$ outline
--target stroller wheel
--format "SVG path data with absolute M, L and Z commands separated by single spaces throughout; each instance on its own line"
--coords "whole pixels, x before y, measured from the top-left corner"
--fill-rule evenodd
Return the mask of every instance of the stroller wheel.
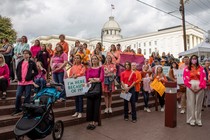
M 63 122 L 60 120 L 59 120 L 55 122 L 52 135 L 53 136 L 53 140 L 60 140 L 61 139 L 63 135 L 64 127 Z
M 24 136 L 15 136 L 15 139 L 18 140 L 24 140 Z

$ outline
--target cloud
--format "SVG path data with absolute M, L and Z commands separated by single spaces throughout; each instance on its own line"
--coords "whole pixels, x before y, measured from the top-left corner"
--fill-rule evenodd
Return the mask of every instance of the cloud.
M 83 1 L 79 0 L 44 0 L 0 0 L 0 13 L 4 16 L 11 17 L 14 27 L 17 31 L 19 36 L 26 35 L 30 38 L 34 38 L 43 35 L 64 34 L 77 37 L 86 38 L 100 37 L 101 30 L 105 22 L 108 21 L 108 18 L 111 14 L 111 4 L 115 4 L 115 10 L 112 11 L 112 15 L 116 18 L 115 19 L 119 24 L 122 30 L 122 34 L 124 37 L 133 36 L 146 33 L 155 31 L 159 29 L 172 26 L 181 25 L 181 21 L 167 14 L 165 14 L 143 4 L 142 4 L 135 0 L 125 0 L 121 1 L 115 0 L 87 0 Z M 201 0 L 205 4 L 199 3 L 195 0 L 190 0 L 186 5 L 186 20 L 206 30 L 210 27 L 210 2 L 207 0 Z M 177 16 L 181 17 L 179 11 L 179 1 L 169 0 L 141 0 L 147 3 L 169 12 L 175 11 L 172 13 Z

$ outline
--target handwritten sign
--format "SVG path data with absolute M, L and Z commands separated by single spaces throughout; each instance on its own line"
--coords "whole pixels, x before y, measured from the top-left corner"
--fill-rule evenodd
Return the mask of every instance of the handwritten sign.
M 86 83 L 86 79 L 85 76 L 81 76 L 83 77 L 79 77 L 75 79 L 74 78 L 70 78 L 64 79 L 65 88 L 66 92 L 66 96 L 69 97 L 73 96 L 84 95 L 83 89 L 83 85 Z
M 164 75 L 168 76 L 170 68 L 170 66 L 163 66 L 163 71 Z
M 183 71 L 185 70 L 181 69 L 178 69 L 176 73 L 177 75 L 177 84 L 184 84 L 183 77 Z
M 156 65 L 155 68 L 155 73 L 157 73 L 157 69 L 158 67 L 162 67 L 164 75 L 167 76 L 168 76 L 170 68 L 170 66 L 166 66 Z

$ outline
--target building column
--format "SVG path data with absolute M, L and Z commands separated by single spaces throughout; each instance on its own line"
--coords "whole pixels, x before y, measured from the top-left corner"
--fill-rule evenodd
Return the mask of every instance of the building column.
M 194 46 L 192 47 L 195 47 L 197 45 L 196 40 L 196 36 L 193 37 L 194 43 L 193 42 Z
M 192 35 L 189 35 L 189 49 L 191 49 L 193 45 L 192 39 Z

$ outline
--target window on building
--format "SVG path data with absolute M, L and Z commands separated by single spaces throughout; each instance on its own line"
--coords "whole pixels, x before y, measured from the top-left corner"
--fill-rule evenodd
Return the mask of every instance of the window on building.
M 149 46 L 151 46 L 151 42 L 149 42 Z
M 139 43 L 139 47 L 141 47 L 141 43 Z
M 146 49 L 144 49 L 144 55 L 146 55 Z
M 134 48 L 136 48 L 136 44 L 134 44 Z
M 145 41 L 144 46 L 146 46 L 146 42 Z
M 157 41 L 154 41 L 154 44 L 157 45 Z
M 149 54 L 153 53 L 152 52 L 151 48 L 149 48 Z

